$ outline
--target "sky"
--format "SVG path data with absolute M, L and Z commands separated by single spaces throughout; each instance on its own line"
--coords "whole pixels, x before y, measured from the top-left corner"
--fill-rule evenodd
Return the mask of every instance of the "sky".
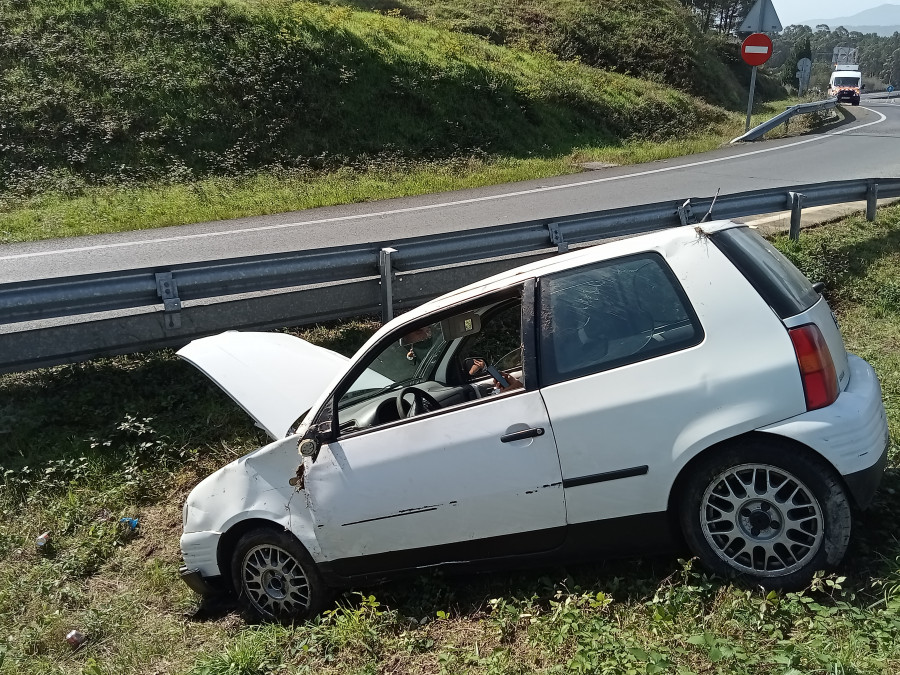
M 787 26 L 811 19 L 824 19 L 851 16 L 861 11 L 885 4 L 900 4 L 900 0 L 856 0 L 852 3 L 845 0 L 773 0 L 773 4 L 783 25 Z

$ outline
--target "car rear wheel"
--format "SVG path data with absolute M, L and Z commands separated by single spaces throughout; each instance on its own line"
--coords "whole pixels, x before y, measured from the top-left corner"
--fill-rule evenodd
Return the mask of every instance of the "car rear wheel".
M 231 567 L 233 584 L 240 602 L 255 616 L 262 619 L 286 622 L 309 619 L 319 613 L 329 596 L 328 590 L 322 581 L 314 562 L 302 545 L 287 532 L 268 529 L 252 530 L 241 537 L 234 550 Z
M 839 477 L 823 460 L 792 446 L 768 443 L 754 439 L 713 454 L 692 471 L 682 494 L 680 520 L 688 544 L 693 552 L 708 569 L 727 578 L 741 577 L 771 588 L 795 589 L 807 586 L 815 571 L 832 567 L 842 560 L 849 542 L 851 519 L 849 501 Z

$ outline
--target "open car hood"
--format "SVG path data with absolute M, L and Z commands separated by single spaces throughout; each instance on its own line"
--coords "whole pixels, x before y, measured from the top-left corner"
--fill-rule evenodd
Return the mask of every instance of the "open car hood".
M 349 359 L 337 353 L 288 334 L 231 331 L 218 335 L 195 340 L 177 352 L 179 356 L 199 369 L 220 387 L 240 406 L 275 440 L 285 437 L 294 423 L 315 401 L 329 384 L 346 369 Z M 356 385 L 380 387 L 390 384 L 390 380 L 368 370 Z

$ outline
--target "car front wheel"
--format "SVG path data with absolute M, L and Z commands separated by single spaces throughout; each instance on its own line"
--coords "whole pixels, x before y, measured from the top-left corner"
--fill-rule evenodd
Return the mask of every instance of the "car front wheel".
M 790 446 L 753 440 L 713 454 L 693 470 L 682 494 L 680 520 L 689 547 L 708 569 L 727 578 L 740 577 L 771 588 L 796 589 L 808 585 L 815 571 L 832 567 L 841 561 L 849 543 L 851 517 L 849 501 L 840 479 L 824 461 Z
M 314 562 L 302 545 L 289 533 L 272 529 L 260 529 L 246 533 L 239 540 L 233 553 L 231 567 L 233 584 L 240 602 L 253 614 L 262 619 L 286 622 L 312 618 L 321 610 L 329 595 L 328 590 L 320 578 Z

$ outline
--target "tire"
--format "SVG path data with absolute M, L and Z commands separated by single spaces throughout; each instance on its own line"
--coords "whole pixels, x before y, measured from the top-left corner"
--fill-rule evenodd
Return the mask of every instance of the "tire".
M 817 570 L 832 568 L 841 561 L 848 547 L 852 521 L 849 501 L 843 484 L 836 472 L 821 458 L 787 443 L 749 439 L 715 452 L 690 469 L 691 473 L 681 493 L 679 519 L 688 546 L 706 568 L 724 578 L 741 579 L 770 588 L 794 590 L 807 586 Z
M 257 529 L 244 534 L 237 542 L 231 560 L 232 583 L 239 601 L 254 617 L 270 621 L 289 622 L 310 619 L 320 612 L 330 597 L 329 589 L 325 586 L 314 562 L 305 549 L 289 532 L 272 529 Z

